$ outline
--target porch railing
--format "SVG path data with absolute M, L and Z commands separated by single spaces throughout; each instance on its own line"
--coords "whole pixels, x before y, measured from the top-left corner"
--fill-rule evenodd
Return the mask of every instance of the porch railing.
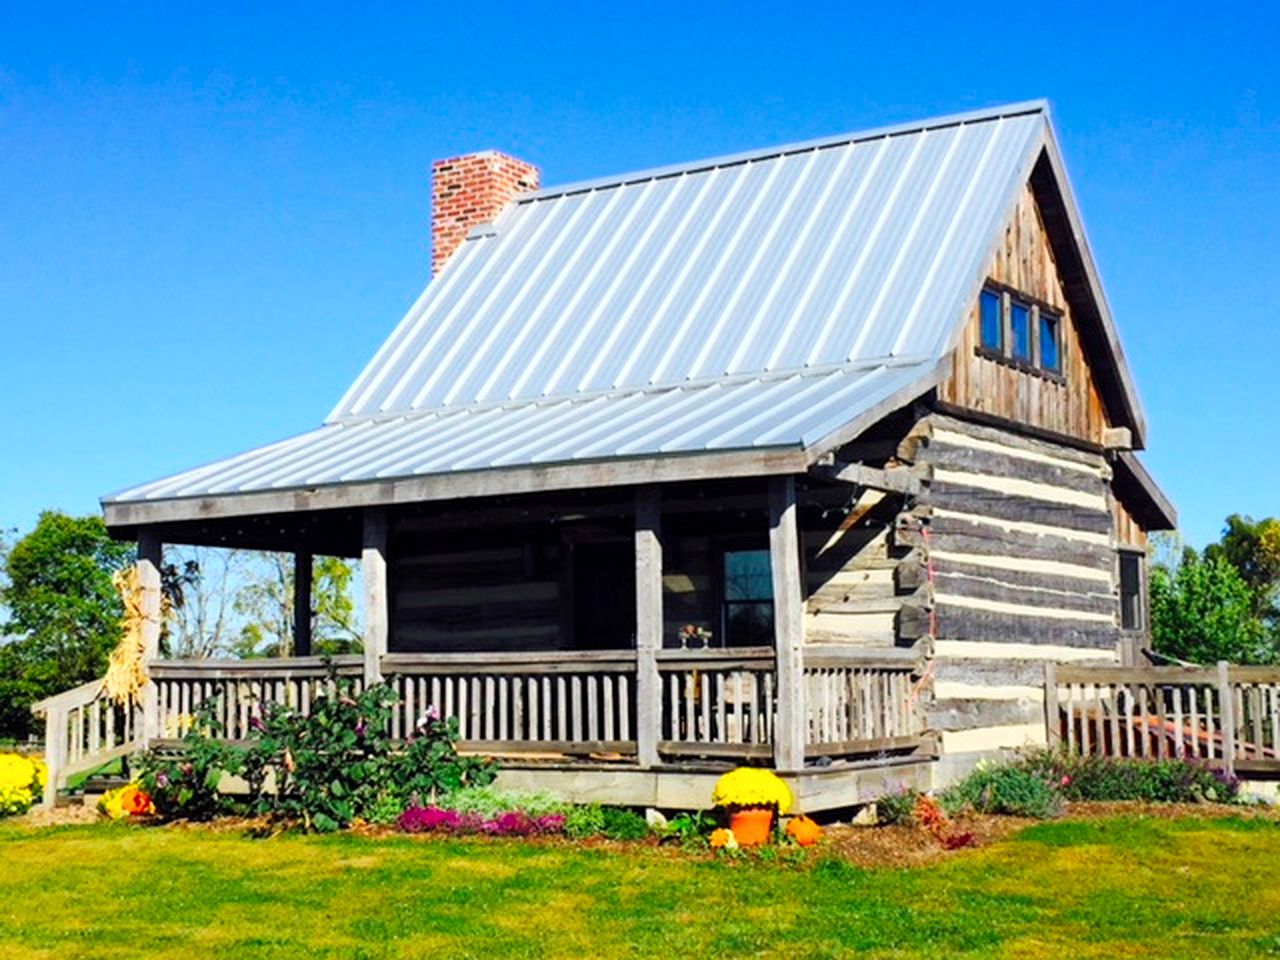
M 38 716 L 43 716 L 45 724 L 45 758 L 48 774 L 44 795 L 45 805 L 52 805 L 59 791 L 68 785 L 69 778 L 133 753 L 143 743 L 143 711 L 141 705 L 121 706 L 104 694 L 102 680 L 94 680 L 33 704 L 32 710 Z
M 916 655 L 910 650 L 871 650 L 854 652 L 828 648 L 816 648 L 805 655 L 804 668 L 808 721 L 807 756 L 828 757 L 888 752 L 915 746 L 919 740 L 923 721 L 918 706 L 920 664 Z
M 651 723 L 662 763 L 725 759 L 767 759 L 772 756 L 780 699 L 772 647 L 664 651 L 656 652 L 658 697 L 648 710 L 637 702 L 638 657 L 634 651 L 384 655 L 378 663 L 383 677 L 399 695 L 389 730 L 394 738 L 407 737 L 430 706 L 457 720 L 463 750 L 529 758 L 587 758 L 599 762 L 637 762 L 639 724 Z M 323 691 L 333 692 L 335 674 L 363 685 L 365 663 L 360 657 L 166 661 L 152 662 L 145 706 L 117 707 L 102 695 L 99 681 L 42 701 L 37 708 L 45 717 L 51 800 L 72 776 L 153 743 L 176 740 L 186 733 L 202 704 L 211 704 L 225 739 L 246 740 L 265 703 L 281 703 L 305 712 Z M 813 647 L 806 649 L 802 679 L 809 757 L 850 758 L 903 750 L 921 745 L 921 720 L 914 703 L 919 662 L 908 652 Z
M 1067 667 L 1052 665 L 1046 668 L 1046 722 L 1049 742 L 1074 753 L 1134 757 L 1196 759 L 1232 772 L 1280 772 L 1280 668 L 1230 665 L 1224 662 L 1212 667 Z
M 392 736 L 407 736 L 429 705 L 458 721 L 461 748 L 499 753 L 635 754 L 635 653 L 626 651 L 569 652 L 417 655 L 409 654 L 386 655 L 382 660 L 382 672 L 401 698 L 392 723 Z
M 321 690 L 334 690 L 329 664 L 336 676 L 353 678 L 358 686 L 362 683 L 363 659 L 360 655 L 344 655 L 325 660 L 318 657 L 268 658 L 253 660 L 171 660 L 154 662 L 148 671 L 156 687 L 157 715 L 153 734 L 162 740 L 179 738 L 187 732 L 197 708 L 206 701 L 214 704 L 215 716 L 227 740 L 248 739 L 251 720 L 269 703 L 283 704 L 305 712 Z

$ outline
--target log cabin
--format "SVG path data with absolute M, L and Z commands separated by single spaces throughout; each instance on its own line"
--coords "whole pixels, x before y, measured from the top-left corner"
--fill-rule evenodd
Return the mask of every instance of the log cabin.
M 325 671 L 308 646 L 310 564 L 316 554 L 361 559 L 366 624 L 362 654 L 337 658 L 335 668 L 360 683 L 390 682 L 402 697 L 394 731 L 404 733 L 428 704 L 458 719 L 463 747 L 499 758 L 502 784 L 621 804 L 673 809 L 706 806 L 714 777 L 734 763 L 768 764 L 788 779 L 805 811 L 860 805 L 901 786 L 940 787 L 985 755 L 1045 740 L 1043 665 L 1131 662 L 1146 630 L 1143 555 L 1148 531 L 1173 527 L 1174 510 L 1137 458 L 1148 431 L 1044 102 L 1032 102 L 554 187 L 541 187 L 536 167 L 493 150 L 434 164 L 433 279 L 318 429 L 103 498 L 104 517 L 115 536 L 136 540 L 149 609 L 157 610 L 164 543 L 291 551 L 298 559 L 295 655 L 274 661 L 163 661 L 152 624 L 151 682 L 137 716 L 112 719 L 92 685 L 46 702 L 54 780 L 169 733 L 172 718 L 215 696 L 233 737 L 257 698 L 308 706 Z

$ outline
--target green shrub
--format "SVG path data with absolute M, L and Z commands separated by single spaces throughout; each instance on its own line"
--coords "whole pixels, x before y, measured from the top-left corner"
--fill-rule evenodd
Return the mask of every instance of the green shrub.
M 236 800 L 219 792 L 219 785 L 224 775 L 244 774 L 246 751 L 221 741 L 223 726 L 217 715 L 219 704 L 208 700 L 196 708 L 192 724 L 184 735 L 180 749 L 147 750 L 135 760 L 139 782 L 151 797 L 157 814 L 162 817 L 204 821 L 235 810 Z
M 662 826 L 654 830 L 664 841 L 676 841 L 683 846 L 692 847 L 705 846 L 709 835 L 716 825 L 716 819 L 706 811 L 680 813 L 672 817 Z
M 1026 769 L 1057 785 L 1066 799 L 1074 801 L 1137 801 L 1163 803 L 1231 802 L 1237 798 L 1240 784 L 1237 779 L 1199 763 L 1175 759 L 1157 760 L 1074 755 L 1063 752 L 1040 750 L 1027 753 L 1019 763 Z
M 1016 764 L 999 764 L 979 767 L 962 780 L 941 794 L 939 798 L 944 810 L 950 814 L 968 808 L 982 813 L 1021 816 L 1045 819 L 1060 815 L 1062 811 L 1062 796 L 1056 784 L 1052 783 L 1039 774 Z
M 886 795 L 876 801 L 876 815 L 878 823 L 885 825 L 894 825 L 909 824 L 914 821 L 914 811 L 921 795 L 919 791 L 912 788 L 903 788 L 897 792 Z
M 469 787 L 487 785 L 496 776 L 490 760 L 459 756 L 456 751 L 457 726 L 431 709 L 402 745 L 388 737 L 392 709 L 398 700 L 392 687 L 378 683 L 357 694 L 352 680 L 331 675 L 333 693 L 318 693 L 307 716 L 283 704 L 269 704 L 251 721 L 248 747 L 238 748 L 220 742 L 221 727 L 216 718 L 217 701 L 202 704 L 180 750 L 142 755 L 141 779 L 161 816 L 205 819 L 233 809 L 299 821 L 308 829 L 327 832 L 347 825 L 355 819 L 391 822 L 413 801 L 431 802 Z M 224 774 L 241 775 L 249 787 L 248 799 L 237 800 L 220 794 L 217 787 Z
M 603 836 L 615 840 L 638 840 L 649 836 L 650 830 L 645 817 L 629 809 L 616 807 L 603 807 Z
M 562 800 L 545 793 L 500 790 L 490 785 L 467 786 L 449 794 L 438 802 L 437 806 L 463 813 L 477 814 L 487 819 L 492 819 L 503 813 L 518 810 L 534 818 L 555 814 L 566 814 L 571 805 Z
M 571 839 L 584 839 L 603 834 L 605 827 L 604 808 L 597 804 L 583 804 L 572 806 L 566 811 L 564 833 Z

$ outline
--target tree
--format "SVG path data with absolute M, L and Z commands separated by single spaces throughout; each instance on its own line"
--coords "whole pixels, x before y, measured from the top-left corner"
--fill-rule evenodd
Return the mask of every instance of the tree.
M 236 595 L 234 606 L 242 621 L 235 650 L 241 657 L 286 656 L 294 653 L 294 571 L 292 554 L 270 553 L 263 555 L 256 569 Z M 321 556 L 313 558 L 312 609 L 312 651 L 317 654 L 340 654 L 360 649 L 361 631 L 352 594 L 354 565 L 338 557 Z
M 1225 560 L 1236 569 L 1252 591 L 1252 608 L 1254 616 L 1265 622 L 1272 632 L 1280 628 L 1280 611 L 1277 607 L 1277 595 L 1280 591 L 1280 520 L 1269 518 L 1257 521 L 1248 516 L 1233 514 L 1227 518 L 1222 537 L 1218 543 L 1210 544 L 1205 550 L 1205 558 Z
M 1275 649 L 1269 642 L 1262 623 L 1255 614 L 1255 591 L 1231 562 L 1221 555 L 1205 557 L 1188 548 L 1174 567 L 1157 563 L 1150 571 L 1151 628 L 1154 648 L 1160 653 L 1198 663 L 1209 663 L 1224 660 L 1240 663 L 1268 663 L 1275 661 Z
M 112 575 L 133 561 L 134 546 L 112 541 L 101 518 L 94 516 L 77 518 L 55 511 L 42 512 L 34 529 L 15 543 L 4 557 L 5 582 L 2 599 L 8 616 L 0 631 L 7 639 L 0 651 L 0 735 L 25 737 L 31 728 L 30 704 L 39 699 L 103 675 L 109 654 L 120 638 L 121 601 L 112 584 Z
M 229 655 L 234 652 L 238 634 L 238 618 L 233 604 L 251 567 L 251 556 L 243 550 L 178 546 L 166 548 L 165 555 L 164 577 L 172 602 L 171 615 L 166 623 L 161 645 L 168 657 L 195 659 Z

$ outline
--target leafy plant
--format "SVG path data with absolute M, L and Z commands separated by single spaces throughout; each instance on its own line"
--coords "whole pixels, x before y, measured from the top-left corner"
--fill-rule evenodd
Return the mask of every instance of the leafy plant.
M 711 833 L 717 826 L 715 818 L 703 811 L 677 814 L 669 819 L 665 825 L 655 831 L 665 841 L 674 841 L 685 847 L 705 846 Z
M 876 801 L 876 810 L 877 820 L 880 824 L 889 825 L 910 824 L 913 820 L 913 813 L 921 795 L 919 791 L 912 788 L 904 787 L 898 791 L 888 794 Z
M 553 814 L 564 814 L 571 805 L 549 794 L 544 793 L 500 790 L 490 785 L 475 785 L 459 789 L 442 798 L 437 805 L 463 813 L 478 814 L 488 819 L 509 811 L 518 810 L 534 817 Z
M 207 820 L 230 810 L 234 805 L 233 799 L 219 792 L 219 786 L 224 775 L 238 775 L 245 769 L 245 751 L 219 740 L 224 728 L 217 715 L 218 703 L 211 700 L 200 704 L 195 711 L 193 721 L 185 733 L 179 749 L 152 749 L 141 754 L 137 761 L 140 784 L 151 799 L 157 814 L 166 818 L 182 818 L 192 820 Z
M 940 800 L 944 809 L 953 813 L 968 808 L 984 813 L 1021 816 L 1045 819 L 1062 814 L 1062 796 L 1057 786 L 1036 772 L 1018 764 L 982 765 L 958 783 L 942 793 Z
M 1074 755 L 1063 752 L 1041 750 L 1027 753 L 1019 763 L 1051 784 L 1057 784 L 1064 798 L 1074 801 L 1138 801 L 1163 803 L 1231 802 L 1238 797 L 1240 780 L 1203 764 L 1176 759 L 1156 760 Z
M 617 807 L 602 807 L 603 823 L 602 835 L 613 840 L 636 840 L 643 839 L 649 835 L 650 831 L 647 821 L 643 816 L 629 809 Z
M 570 839 L 584 839 L 603 834 L 605 827 L 605 819 L 604 808 L 598 804 L 583 804 L 574 806 L 566 810 L 564 832 Z

